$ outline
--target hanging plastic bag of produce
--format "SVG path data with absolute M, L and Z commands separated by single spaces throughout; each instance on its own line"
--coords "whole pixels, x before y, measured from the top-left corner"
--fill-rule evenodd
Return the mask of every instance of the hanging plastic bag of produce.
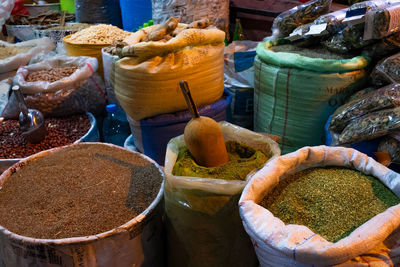
M 392 84 L 379 89 L 378 89 L 366 94 L 359 98 L 346 103 L 338 108 L 334 113 L 331 120 L 329 127 L 330 130 L 340 133 L 346 126 L 348 124 L 355 119 L 363 116 L 369 113 L 380 110 L 393 108 L 400 106 L 400 84 Z
M 378 41 L 375 43 L 364 47 L 362 53 L 370 58 L 375 61 L 380 60 L 384 57 L 398 53 L 400 50 L 400 32 L 391 35 Z
M 230 168 L 230 175 L 221 173 L 224 166 L 211 168 L 202 167 L 195 164 L 193 170 L 185 168 L 177 168 L 176 162 L 181 158 L 182 151 L 185 147 L 183 135 L 171 139 L 168 145 L 165 164 L 166 181 L 164 194 L 165 200 L 167 235 L 167 257 L 169 261 L 169 266 L 179 267 L 194 266 L 258 266 L 251 243 L 243 229 L 239 218 L 237 202 L 249 176 L 245 174 L 254 167 L 257 159 L 261 159 L 261 155 L 265 154 L 267 161 L 281 154 L 278 145 L 268 137 L 225 122 L 220 122 L 225 141 L 236 141 L 248 146 L 255 150 L 250 157 L 235 165 L 237 169 Z M 197 171 L 203 175 L 174 175 L 175 171 L 188 171 L 193 174 Z M 244 180 L 231 180 L 233 175 L 241 172 L 246 176 L 240 178 Z M 184 166 L 181 162 L 179 166 Z M 243 172 L 247 167 L 247 172 Z
M 398 24 L 398 18 L 400 14 L 400 3 L 396 3 L 398 4 L 389 5 L 383 8 L 379 8 L 369 12 L 365 15 L 365 19 L 364 40 L 377 39 L 383 38 L 389 35 L 400 31 L 400 28 Z
M 172 18 L 164 24 L 151 26 L 141 29 L 124 40 L 128 45 L 117 49 L 121 59 L 113 62 L 110 78 L 110 82 L 121 105 L 128 115 L 135 120 L 139 120 L 161 114 L 185 110 L 187 106 L 179 88 L 179 80 L 186 80 L 190 83 L 192 95 L 197 106 L 203 106 L 214 102 L 221 98 L 224 88 L 223 74 L 224 68 L 224 45 L 225 33 L 212 26 L 207 27 L 208 21 L 200 21 L 200 25 L 196 22 L 190 25 L 178 23 L 177 18 Z
M 396 266 L 399 262 L 399 252 L 397 248 L 400 243 L 400 205 L 396 204 L 400 195 L 400 175 L 354 149 L 338 147 L 317 146 L 319 147 L 306 147 L 294 152 L 275 159 L 254 175 L 245 188 L 239 202 L 240 213 L 244 226 L 252 241 L 261 266 L 299 266 L 303 267 L 318 266 Z M 285 182 L 289 176 L 309 168 L 321 167 L 328 171 L 327 166 L 332 166 L 356 170 L 357 176 L 364 179 L 365 188 L 369 187 L 370 191 L 360 190 L 361 184 L 356 182 L 348 183 L 342 190 L 347 190 L 349 195 L 336 195 L 339 199 L 333 201 L 333 203 L 349 198 L 354 200 L 359 204 L 368 204 L 372 202 L 369 197 L 373 194 L 371 184 L 377 189 L 384 189 L 386 195 L 390 195 L 391 202 L 380 207 L 383 212 L 367 217 L 367 221 L 363 224 L 358 222 L 346 235 L 335 242 L 331 242 L 309 228 L 317 228 L 327 224 L 327 222 L 321 222 L 322 217 L 315 217 L 313 227 L 296 224 L 286 224 L 261 204 L 264 199 L 272 194 L 275 188 Z M 344 230 L 352 226 L 355 218 L 359 219 L 361 210 L 349 210 L 341 212 L 340 219 L 333 220 L 334 227 L 345 226 L 345 229 L 330 228 L 330 230 Z M 309 190 L 301 192 L 305 194 L 310 193 L 319 196 L 327 193 L 324 189 L 319 192 L 311 191 L 312 185 L 316 188 L 316 183 L 308 182 L 303 188 Z M 310 200 L 308 206 L 317 205 L 315 197 Z M 288 203 L 289 206 L 308 201 L 304 199 L 297 202 Z M 345 178 L 338 173 L 341 181 Z M 302 216 L 312 216 L 311 212 Z M 347 174 L 353 170 L 345 170 Z M 331 198 L 336 194 L 332 191 Z M 359 192 L 353 197 L 353 192 Z M 363 209 L 369 212 L 370 208 Z
M 400 136 L 399 132 L 396 131 L 383 138 L 380 142 L 378 146 L 378 152 L 385 152 L 389 154 L 391 162 L 400 163 Z
M 392 131 L 397 130 L 400 126 L 400 106 L 392 109 L 386 109 L 370 113 L 367 114 L 359 118 L 352 120 L 344 129 L 341 133 L 338 139 L 338 144 L 343 144 L 359 142 L 365 140 L 369 140 L 377 138 L 385 135 Z
M 274 42 L 267 42 L 258 44 L 255 62 L 254 128 L 258 132 L 268 132 L 282 137 L 280 144 L 283 153 L 291 152 L 304 146 L 325 144 L 323 127 L 329 116 L 341 105 L 345 99 L 363 86 L 365 81 L 365 68 L 368 64 L 368 60 L 361 56 L 346 59 L 331 55 L 325 50 L 316 53 L 317 49 L 311 49 L 302 55 L 295 52 L 278 52 L 284 45 Z
M 105 103 L 104 85 L 100 76 L 96 73 L 97 67 L 97 59 L 89 57 L 79 57 L 57 56 L 24 67 L 20 67 L 12 83 L 19 85 L 24 96 L 28 108 L 33 108 L 39 110 L 46 116 L 63 116 L 86 112 L 90 112 L 97 115 L 104 111 Z M 2 114 L 4 118 L 18 118 L 19 110 L 14 94 L 12 94 L 7 105 Z
M 277 38 L 282 37 L 287 37 L 297 27 L 304 24 L 311 23 L 320 16 L 329 12 L 330 7 L 332 0 L 315 0 L 295 7 L 280 14 L 275 18 L 273 23 L 272 30 L 273 36 Z
M 371 82 L 373 84 L 377 86 L 382 86 L 391 83 L 396 83 L 400 82 L 400 53 L 391 56 L 378 62 L 375 67 L 370 76 Z
M 21 66 L 28 64 L 32 57 L 40 52 L 44 52 L 54 50 L 55 46 L 52 41 L 48 38 L 43 38 L 12 44 L 6 42 L 0 41 L 0 74 L 8 73 L 17 70 Z

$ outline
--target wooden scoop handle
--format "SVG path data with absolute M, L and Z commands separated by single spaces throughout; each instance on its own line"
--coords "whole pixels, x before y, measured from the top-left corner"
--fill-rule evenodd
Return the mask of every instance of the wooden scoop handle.
M 186 81 L 181 80 L 179 83 L 181 89 L 187 104 L 190 111 L 194 119 L 195 118 L 199 118 L 200 116 L 196 106 L 194 102 L 189 89 L 188 84 Z

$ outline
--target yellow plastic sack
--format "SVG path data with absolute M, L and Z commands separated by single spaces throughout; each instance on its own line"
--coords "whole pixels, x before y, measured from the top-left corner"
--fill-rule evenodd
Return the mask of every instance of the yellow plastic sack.
M 224 43 L 225 33 L 215 28 L 206 29 L 184 29 L 178 35 L 167 42 L 139 42 L 146 29 L 137 32 L 125 40 L 131 45 L 125 49 L 131 51 L 133 56 L 114 61 L 110 77 L 110 81 L 115 91 L 116 96 L 126 113 L 135 120 L 139 120 L 160 114 L 175 112 L 188 108 L 179 87 L 179 80 L 186 80 L 189 84 L 193 99 L 198 106 L 203 106 L 214 102 L 221 98 L 224 87 Z M 184 23 L 178 26 L 183 28 Z

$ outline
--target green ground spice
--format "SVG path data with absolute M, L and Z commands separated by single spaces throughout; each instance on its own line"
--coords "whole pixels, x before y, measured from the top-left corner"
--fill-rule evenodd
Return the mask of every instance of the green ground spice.
M 400 203 L 400 199 L 382 183 L 377 179 L 354 170 L 338 167 L 328 167 L 326 168 L 311 168 L 286 177 L 273 190 L 260 204 L 266 208 L 279 218 L 286 224 L 296 224 L 306 226 L 314 232 L 320 235 L 330 242 L 335 242 L 347 236 L 355 229 L 376 215 L 384 211 L 390 207 Z
M 216 167 L 204 167 L 197 164 L 187 148 L 185 147 L 181 148 L 179 152 L 178 157 L 173 169 L 172 174 L 178 176 L 202 177 L 205 178 L 215 178 L 227 180 L 245 180 L 246 176 L 253 170 L 262 167 L 268 158 L 262 151 L 254 149 L 244 144 L 234 141 L 227 141 L 226 144 L 229 160 L 227 163 Z
M 297 54 L 308 57 L 312 58 L 333 59 L 339 59 L 337 60 L 350 58 L 353 56 L 349 55 L 347 56 L 343 54 L 338 54 L 331 52 L 325 48 L 321 47 L 322 46 L 308 47 L 300 47 L 290 44 L 282 44 L 284 45 L 280 45 L 271 47 L 271 50 L 275 52 L 285 52 Z

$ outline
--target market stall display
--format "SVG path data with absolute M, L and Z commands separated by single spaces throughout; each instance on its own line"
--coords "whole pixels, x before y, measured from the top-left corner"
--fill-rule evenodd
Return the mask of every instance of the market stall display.
M 48 266 L 53 264 L 70 266 L 81 264 L 112 266 L 117 261 L 119 266 L 141 265 L 146 266 L 163 266 L 162 237 L 162 212 L 161 201 L 163 193 L 164 174 L 158 165 L 145 156 L 109 144 L 93 143 L 80 143 L 39 153 L 19 162 L 0 176 L 1 191 L 0 196 L 1 202 L 8 204 L 1 207 L 0 234 L 1 245 L 0 253 L 2 262 L 8 266 L 22 266 L 33 265 Z M 22 252 L 26 257 L 20 257 Z
M 275 159 L 254 175 L 245 188 L 239 202 L 240 213 L 245 229 L 252 239 L 261 266 L 302 266 L 368 263 L 373 264 L 398 264 L 398 252 L 396 248 L 400 223 L 399 186 L 400 178 L 398 173 L 392 171 L 363 154 L 351 148 L 318 146 L 319 147 L 307 147 Z M 275 190 L 281 190 L 281 197 L 275 198 Z M 314 215 L 312 224 L 303 224 Z M 303 209 L 295 206 L 307 203 Z M 263 200 L 267 196 L 266 209 Z M 286 196 L 294 199 L 285 201 Z M 284 212 L 294 209 L 295 213 Z M 297 177 L 297 184 L 292 182 Z M 363 206 L 356 210 L 355 206 Z
M 256 266 L 257 262 L 249 240 L 245 235 L 239 217 L 237 203 L 243 188 L 255 168 L 260 167 L 280 154 L 279 146 L 268 137 L 222 121 L 221 126 L 225 142 L 233 141 L 231 148 L 237 153 L 236 157 L 230 158 L 232 164 L 211 168 L 206 168 L 198 165 L 187 152 L 183 135 L 171 139 L 168 145 L 165 163 L 166 182 L 164 191 L 166 215 L 168 264 L 172 266 Z M 243 174 L 240 178 L 234 175 L 239 173 Z M 257 156 L 264 154 L 264 160 Z

